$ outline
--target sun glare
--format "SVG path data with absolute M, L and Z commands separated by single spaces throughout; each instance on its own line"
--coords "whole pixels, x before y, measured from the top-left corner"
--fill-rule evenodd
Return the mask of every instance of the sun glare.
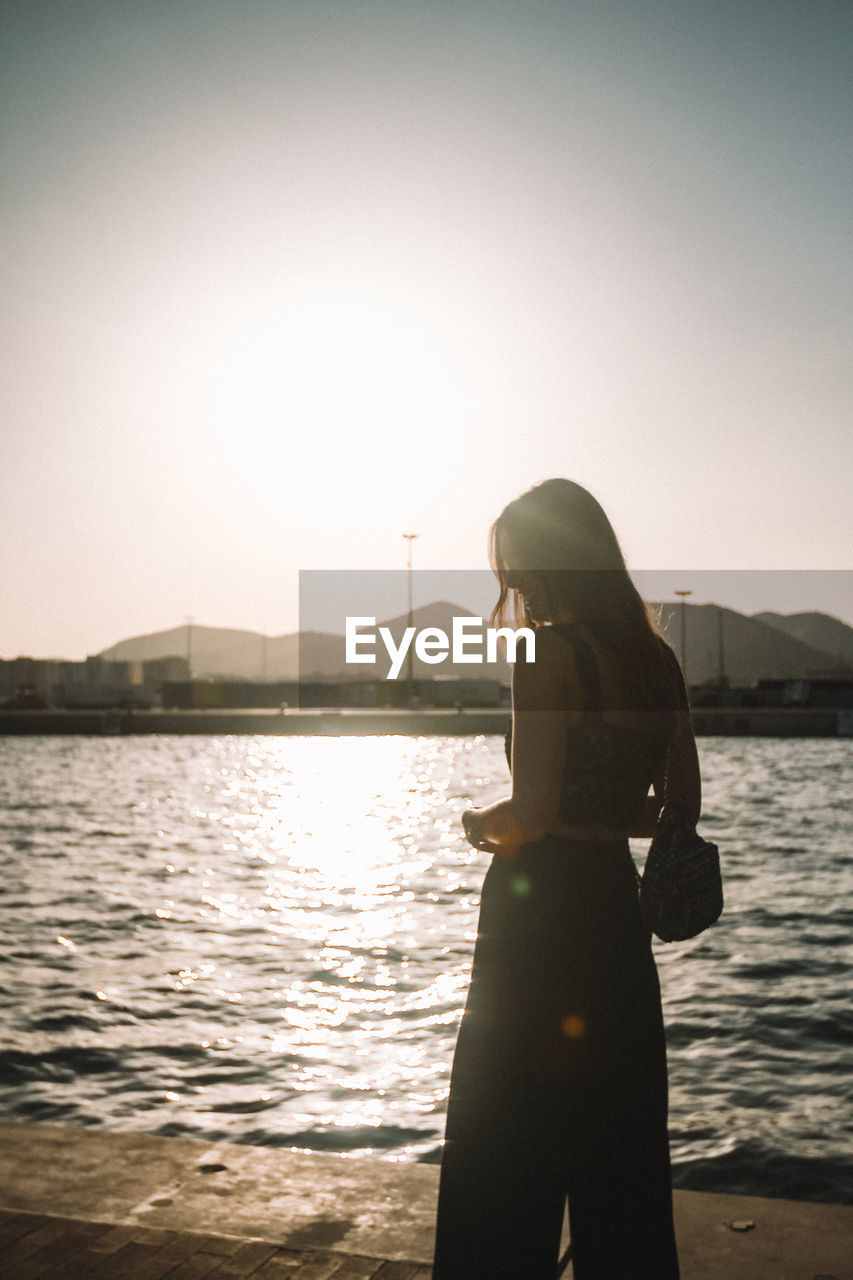
M 371 476 L 378 481 L 399 474 L 400 466 L 423 457 L 425 447 L 452 441 L 467 413 L 469 376 L 447 330 L 430 311 L 374 288 L 316 288 L 245 315 L 231 330 L 211 364 L 213 369 L 212 406 L 223 451 L 244 479 L 262 493 L 273 475 L 303 469 L 305 475 L 322 475 L 329 499 L 335 499 L 335 486 L 351 486 L 351 468 L 369 462 Z

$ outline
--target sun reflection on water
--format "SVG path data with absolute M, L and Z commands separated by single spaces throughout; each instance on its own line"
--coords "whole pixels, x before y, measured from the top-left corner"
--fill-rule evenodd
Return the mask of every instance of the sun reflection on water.
M 266 1128 L 304 1147 L 323 1146 L 355 1155 L 390 1145 L 397 1157 L 411 1155 L 429 1135 L 437 1142 L 441 1125 L 429 1123 L 445 1099 L 452 1044 L 468 976 L 471 915 L 485 864 L 462 839 L 458 815 L 472 800 L 472 777 L 482 777 L 483 742 L 399 738 L 222 739 L 217 760 L 208 763 L 194 817 L 206 832 L 205 853 L 183 868 L 173 851 L 168 866 L 170 910 L 176 910 L 174 881 L 188 875 L 197 887 L 196 912 L 211 927 L 245 943 L 263 963 L 222 968 L 206 954 L 172 970 L 175 993 L 200 991 L 223 1007 L 244 1007 L 248 1036 L 204 1040 L 218 1054 L 236 1051 L 267 1064 L 254 1085 L 233 1082 L 207 1109 L 238 1112 L 264 1110 Z M 445 1061 L 435 1056 L 436 1036 L 447 1038 Z M 448 936 L 448 923 L 457 917 L 460 947 Z

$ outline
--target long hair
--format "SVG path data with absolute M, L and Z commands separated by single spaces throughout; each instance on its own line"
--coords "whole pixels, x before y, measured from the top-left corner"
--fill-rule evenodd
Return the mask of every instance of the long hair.
M 567 479 L 554 478 L 538 484 L 507 505 L 490 531 L 490 560 L 501 590 L 491 616 L 492 625 L 533 625 L 521 594 L 508 584 L 507 545 L 511 547 L 516 565 L 538 576 L 553 614 L 567 613 L 577 624 L 585 626 L 598 641 L 611 647 L 644 691 L 659 690 L 666 676 L 665 649 L 655 623 L 629 575 L 614 530 L 598 501 L 585 488 Z

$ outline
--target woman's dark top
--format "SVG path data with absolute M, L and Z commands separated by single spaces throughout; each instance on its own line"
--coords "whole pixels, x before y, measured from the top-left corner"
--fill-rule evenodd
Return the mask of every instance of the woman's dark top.
M 567 727 L 565 759 L 558 819 L 561 824 L 578 827 L 599 826 L 618 828 L 630 826 L 640 814 L 654 776 L 664 758 L 671 735 L 674 711 L 684 694 L 680 669 L 669 645 L 661 641 L 667 656 L 668 679 L 662 689 L 658 706 L 649 712 L 649 727 L 635 728 L 607 722 L 602 717 L 602 695 L 598 663 L 593 647 L 574 625 L 552 625 L 550 629 L 571 643 L 584 692 L 584 702 L 580 724 Z M 507 762 L 511 761 L 512 728 L 506 735 Z

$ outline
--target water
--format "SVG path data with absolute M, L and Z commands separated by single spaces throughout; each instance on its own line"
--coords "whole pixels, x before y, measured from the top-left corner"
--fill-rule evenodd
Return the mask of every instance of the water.
M 498 738 L 0 738 L 0 844 L 4 865 L 0 935 L 0 1111 L 6 1118 L 85 1125 L 407 1160 L 438 1158 L 454 1040 L 466 988 L 486 859 L 460 839 L 459 814 L 504 794 L 508 776 Z M 700 743 L 705 782 L 703 829 L 723 850 L 728 908 L 720 923 L 697 940 L 657 947 L 669 1041 L 672 1143 L 676 1186 L 842 1202 L 853 1194 L 850 1072 L 850 813 L 853 806 L 853 742 L 840 740 L 709 739 Z

